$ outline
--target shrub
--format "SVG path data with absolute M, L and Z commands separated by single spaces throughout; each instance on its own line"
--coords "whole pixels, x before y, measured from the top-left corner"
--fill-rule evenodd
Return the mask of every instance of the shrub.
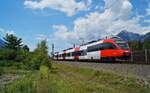
M 0 68 L 0 77 L 4 72 L 3 68 Z
M 46 41 L 41 41 L 38 45 L 33 54 L 32 63 L 32 67 L 37 70 L 39 69 L 41 65 L 45 65 L 49 67 L 50 69 L 51 67 L 51 62 L 49 58 L 48 52 L 48 48 L 46 44 Z
M 145 41 L 143 45 L 143 49 L 150 49 L 150 41 Z
M 0 54 L 0 59 L 3 60 L 14 60 L 17 54 L 15 50 L 6 48 L 1 48 L 0 51 L 1 51 Z

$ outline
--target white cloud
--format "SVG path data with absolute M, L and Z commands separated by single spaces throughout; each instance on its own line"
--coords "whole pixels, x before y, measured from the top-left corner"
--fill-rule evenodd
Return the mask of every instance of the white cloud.
M 150 16 L 150 1 L 148 7 L 146 10 L 148 16 Z
M 16 35 L 16 33 L 12 30 L 8 31 L 5 32 L 10 35 L 11 34 Z
M 149 1 L 148 8 L 146 10 L 146 15 L 150 17 L 150 2 Z M 150 18 L 148 19 L 146 19 L 143 21 L 149 24 L 150 24 Z
M 36 39 L 40 41 L 44 40 L 48 41 L 48 37 L 47 36 L 42 34 L 38 34 L 37 36 L 36 34 Z
M 68 16 L 72 16 L 78 12 L 83 10 L 87 10 L 89 6 L 92 2 L 92 0 L 82 1 L 78 2 L 75 0 L 25 0 L 24 4 L 27 8 L 36 9 L 42 9 L 49 8 L 61 11 L 62 12 L 67 13 Z
M 16 33 L 12 30 L 8 30 L 1 28 L 0 29 L 0 35 L 4 36 L 4 35 L 8 34 L 12 34 L 16 35 Z
M 70 43 L 74 43 L 75 41 L 75 40 L 79 39 L 75 36 L 77 36 L 77 34 L 73 32 L 69 31 L 67 27 L 63 25 L 53 25 L 53 27 L 56 31 L 54 34 L 55 37 L 58 37 L 56 38 L 58 42 L 60 39 L 63 40 L 64 40 Z
M 145 16 L 149 17 L 149 18 L 144 19 L 143 22 L 148 23 L 146 24 L 150 25 L 150 3 L 149 1 L 148 7 L 147 7 Z M 146 27 L 145 29 L 148 29 L 148 32 L 150 32 L 150 26 Z
M 127 19 L 131 13 L 132 5 L 129 1 L 130 0 L 104 0 L 105 2 L 105 12 L 104 15 L 107 15 L 105 13 L 110 13 L 108 15 L 114 18 L 116 18 Z
M 0 34 L 4 34 L 5 30 L 2 28 L 0 28 Z
M 150 24 L 150 19 L 146 19 L 143 21 Z
M 132 12 L 132 5 L 129 0 L 104 0 L 105 2 L 105 11 L 102 13 L 96 12 L 92 12 L 84 17 L 81 17 L 75 20 L 74 23 L 74 27 L 70 32 L 65 25 L 57 25 L 53 26 L 53 27 L 56 31 L 54 36 L 59 40 L 63 40 L 63 42 L 73 42 L 75 43 L 80 41 L 80 39 L 84 39 L 86 41 L 97 39 L 110 35 L 114 35 L 118 33 L 123 30 L 131 31 L 137 33 L 142 33 L 142 34 L 150 31 L 150 27 L 142 27 L 139 23 L 141 16 L 137 15 L 136 17 L 130 18 L 130 16 Z

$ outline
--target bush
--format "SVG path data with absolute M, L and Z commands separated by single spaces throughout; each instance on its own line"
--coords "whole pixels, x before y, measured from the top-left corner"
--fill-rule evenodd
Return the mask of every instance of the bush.
M 4 60 L 2 61 L 0 61 L 0 68 L 6 67 L 8 70 L 8 68 L 19 69 L 23 69 L 26 70 L 24 69 L 28 70 L 29 69 L 29 65 L 28 67 L 29 63 L 28 65 L 21 62 L 10 61 Z
M 143 45 L 143 49 L 150 49 L 150 41 L 145 41 Z
M 15 59 L 17 54 L 15 50 L 12 49 L 2 48 L 0 50 L 1 51 L 0 54 L 0 59 L 3 60 L 14 60 Z
M 21 49 L 22 50 L 17 51 L 17 55 L 15 59 L 15 61 L 20 62 L 25 62 L 23 63 L 28 62 L 31 60 L 30 52 L 29 52 L 25 50 Z
M 46 46 L 46 41 L 41 41 L 38 45 L 33 54 L 32 63 L 32 67 L 37 70 L 39 70 L 39 69 L 41 65 L 45 65 L 49 67 L 50 69 L 51 67 L 51 62 L 49 58 L 47 44 Z
M 3 68 L 0 68 L 0 77 L 4 72 Z

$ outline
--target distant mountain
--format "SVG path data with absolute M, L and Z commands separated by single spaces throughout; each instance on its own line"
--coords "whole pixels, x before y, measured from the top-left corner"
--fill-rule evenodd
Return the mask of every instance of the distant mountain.
M 142 36 L 141 40 L 142 42 L 146 41 L 150 41 L 150 32 L 148 32 L 148 33 Z
M 2 47 L 6 44 L 5 43 L 1 38 L 0 40 L 0 47 Z
M 141 40 L 142 36 L 142 35 L 136 33 L 125 31 L 127 30 L 124 30 L 120 32 L 117 36 L 118 36 L 127 41 L 137 41 Z

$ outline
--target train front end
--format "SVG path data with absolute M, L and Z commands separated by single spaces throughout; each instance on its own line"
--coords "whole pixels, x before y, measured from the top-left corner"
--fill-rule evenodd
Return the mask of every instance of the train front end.
M 116 61 L 130 61 L 131 55 L 131 51 L 127 42 L 119 37 L 115 37 L 111 38 L 113 39 L 115 44 L 118 48 L 118 54 L 116 58 Z

